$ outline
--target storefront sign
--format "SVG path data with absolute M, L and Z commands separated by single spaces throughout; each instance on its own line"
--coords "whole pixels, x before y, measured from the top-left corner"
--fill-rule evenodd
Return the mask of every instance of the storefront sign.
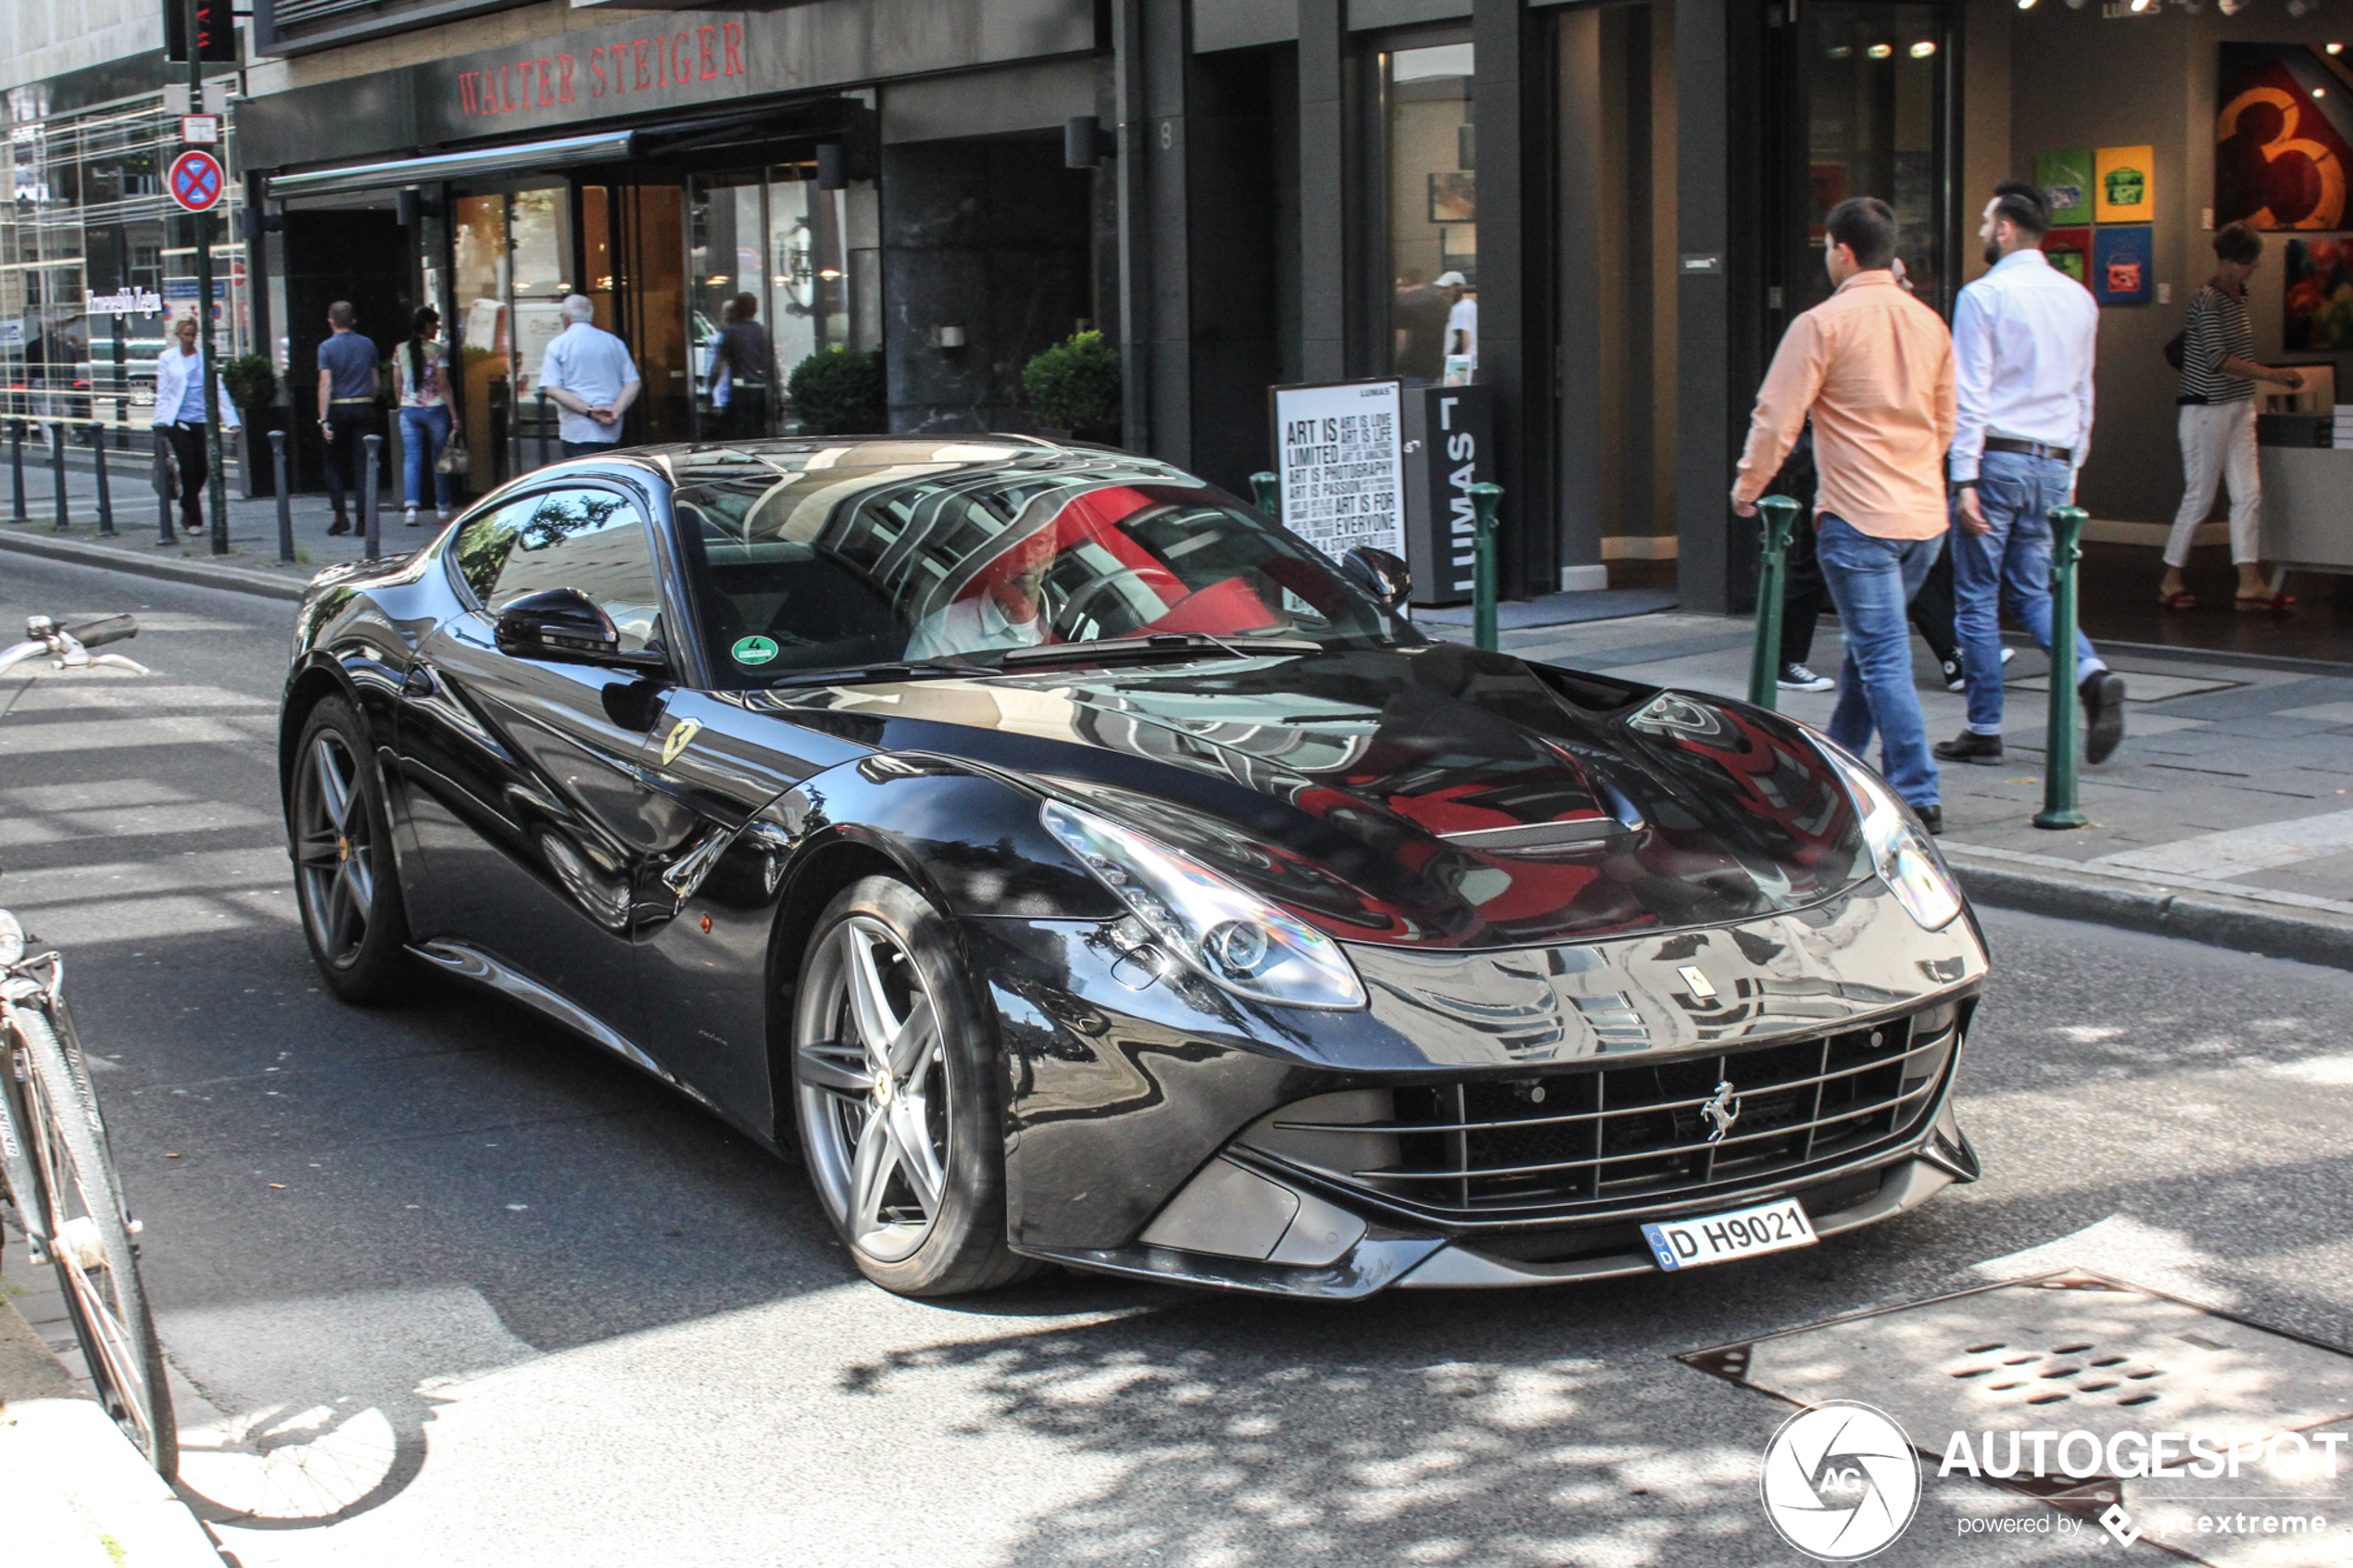
M 1403 460 L 1406 499 L 1404 556 L 1413 578 L 1413 604 L 1443 607 L 1468 602 L 1473 592 L 1476 529 L 1472 486 L 1499 478 L 1494 449 L 1491 386 L 1473 385 L 1419 387 L 1403 393 Z
M 677 26 L 639 27 L 610 42 L 585 43 L 598 34 L 582 34 L 585 46 L 474 64 L 460 58 L 447 87 L 458 113 L 466 118 L 501 118 L 534 109 L 562 109 L 604 99 L 652 94 L 635 107 L 651 108 L 670 100 L 710 95 L 704 84 L 745 77 L 745 30 L 740 19 L 717 19 Z M 619 104 L 601 104 L 597 112 L 618 112 Z
M 164 307 L 162 298 L 157 293 L 145 289 L 125 288 L 115 294 L 101 296 L 86 290 L 84 310 L 88 316 L 125 317 L 134 315 L 155 315 L 162 313 Z
M 1352 546 L 1367 546 L 1403 556 L 1404 550 L 1400 383 L 1386 380 L 1275 388 L 1274 396 L 1283 525 L 1336 559 Z

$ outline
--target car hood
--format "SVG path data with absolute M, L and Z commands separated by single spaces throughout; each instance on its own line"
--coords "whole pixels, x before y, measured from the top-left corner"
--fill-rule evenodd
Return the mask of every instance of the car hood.
M 753 704 L 894 750 L 928 752 L 990 768 L 1123 821 L 1189 853 L 1347 940 L 1458 947 L 1586 940 L 1647 928 L 1718 924 L 1818 903 L 1869 872 L 1846 787 L 1800 726 L 1759 709 L 1555 669 L 1443 642 L 1329 652 L 927 679 L 751 696 Z

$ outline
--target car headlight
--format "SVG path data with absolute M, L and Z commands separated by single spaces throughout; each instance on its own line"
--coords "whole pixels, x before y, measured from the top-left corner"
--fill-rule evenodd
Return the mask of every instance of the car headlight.
M 1048 801 L 1041 810 L 1042 824 L 1101 880 L 1167 948 L 1214 984 L 1250 999 L 1309 1008 L 1353 1009 L 1366 1005 L 1365 987 L 1343 951 L 1329 937 L 1183 854 L 1130 829 L 1057 801 Z
M 1929 838 L 1906 813 L 1894 794 L 1876 777 L 1840 750 L 1824 746 L 1823 753 L 1839 771 L 1856 803 L 1865 840 L 1875 871 L 1915 921 L 1926 930 L 1937 930 L 1951 922 L 1962 909 L 1961 893 Z

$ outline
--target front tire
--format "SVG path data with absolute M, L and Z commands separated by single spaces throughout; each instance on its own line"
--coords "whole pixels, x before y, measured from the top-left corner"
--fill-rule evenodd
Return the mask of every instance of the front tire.
M 346 1003 L 385 1001 L 402 989 L 410 969 L 404 949 L 409 935 L 380 778 L 362 720 L 340 696 L 322 699 L 308 717 L 297 749 L 288 798 L 288 830 L 303 928 L 315 961 L 329 986 Z
M 824 1208 L 862 1274 L 888 1290 L 912 1297 L 950 1296 L 996 1288 L 1033 1271 L 1007 1247 L 1000 1075 L 993 1043 L 943 916 L 912 887 L 893 878 L 872 875 L 845 889 L 827 907 L 805 952 L 795 1002 L 791 1050 L 798 1125 L 812 1183 Z

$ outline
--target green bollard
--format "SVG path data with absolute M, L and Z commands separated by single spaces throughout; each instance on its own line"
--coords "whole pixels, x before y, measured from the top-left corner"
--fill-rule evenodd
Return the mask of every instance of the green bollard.
M 1751 704 L 1770 710 L 1777 709 L 1779 654 L 1784 607 L 1787 553 L 1800 503 L 1793 498 L 1774 494 L 1758 498 L 1761 554 L 1748 698 Z
M 1259 510 L 1269 518 L 1280 521 L 1280 495 L 1278 476 L 1274 472 L 1262 470 L 1252 475 L 1251 479 L 1255 503 Z
M 1468 491 L 1475 511 L 1474 645 L 1484 651 L 1497 651 L 1499 641 L 1497 618 L 1498 573 L 1495 534 L 1498 505 L 1504 493 L 1502 486 L 1490 483 L 1471 484 Z
M 2050 696 L 2046 732 L 2045 808 L 2032 820 L 2039 829 L 2070 829 L 2090 825 L 2077 805 L 2079 696 L 2073 676 L 2079 613 L 2077 569 L 2082 558 L 2081 538 L 2089 515 L 2082 508 L 2060 505 L 2047 513 L 2053 530 Z

